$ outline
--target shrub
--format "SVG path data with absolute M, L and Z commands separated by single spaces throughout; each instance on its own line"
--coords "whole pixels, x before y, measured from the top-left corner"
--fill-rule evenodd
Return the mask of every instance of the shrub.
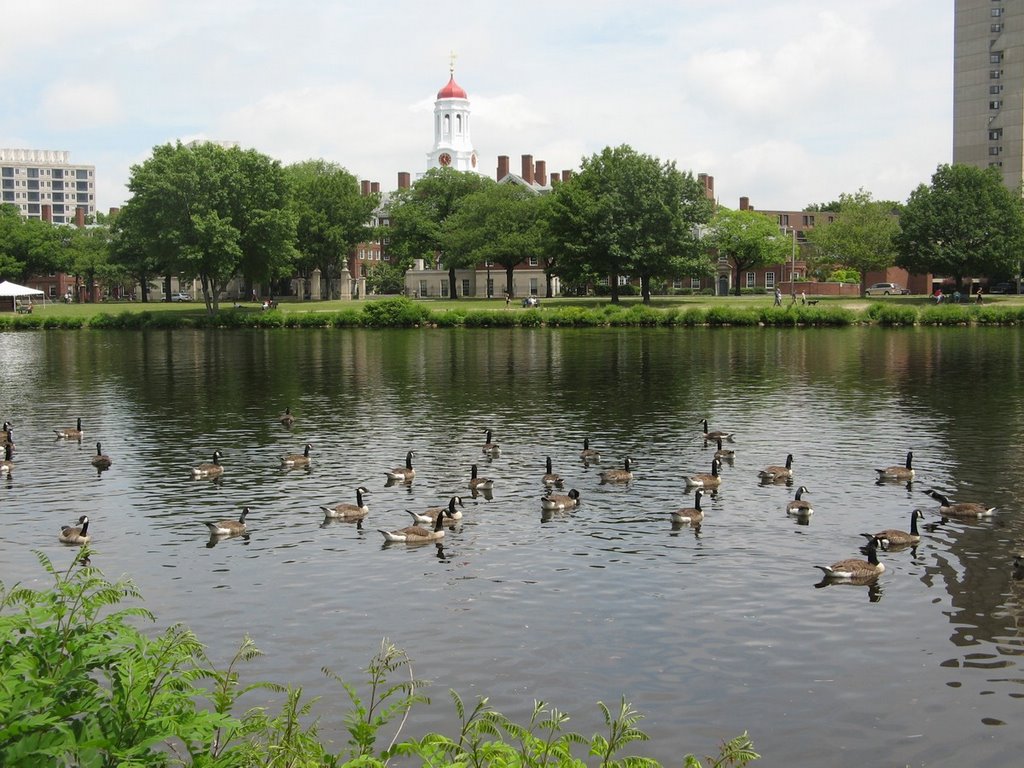
M 705 320 L 707 324 L 712 325 L 724 326 L 728 325 L 745 326 L 757 325 L 760 320 L 759 314 L 756 310 L 738 308 L 726 305 L 720 305 L 709 308 L 706 313 Z
M 891 326 L 914 325 L 917 320 L 918 314 L 915 307 L 901 304 L 876 302 L 871 304 L 866 311 L 867 316 L 872 320 L 883 326 Z
M 334 328 L 354 327 L 358 327 L 362 325 L 363 321 L 363 315 L 360 309 L 353 307 L 340 310 L 331 315 L 331 322 Z
M 427 320 L 429 313 L 426 307 L 405 297 L 400 296 L 369 302 L 362 307 L 363 325 L 370 327 L 415 327 L 421 325 Z

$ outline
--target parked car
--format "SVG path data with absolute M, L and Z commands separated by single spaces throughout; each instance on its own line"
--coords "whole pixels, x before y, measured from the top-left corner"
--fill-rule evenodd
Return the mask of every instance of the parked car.
M 883 295 L 905 295 L 910 293 L 909 290 L 897 284 L 889 282 L 880 282 L 872 285 L 865 290 L 866 296 Z
M 188 302 L 192 301 L 192 297 L 189 293 L 180 291 L 176 293 L 171 295 L 171 302 Z
M 989 290 L 989 294 L 1016 294 L 1017 292 L 1016 284 L 1009 282 L 1001 282 L 992 286 Z

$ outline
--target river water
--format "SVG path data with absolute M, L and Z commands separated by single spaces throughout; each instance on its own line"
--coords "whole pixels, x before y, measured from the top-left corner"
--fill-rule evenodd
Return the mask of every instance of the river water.
M 320 673 L 325 665 L 354 683 L 385 637 L 410 652 L 416 676 L 431 680 L 432 703 L 414 714 L 407 733 L 455 729 L 448 688 L 470 700 L 484 694 L 498 710 L 523 721 L 538 698 L 574 715 L 570 726 L 588 735 L 601 729 L 598 699 L 615 708 L 623 695 L 641 711 L 652 741 L 635 750 L 675 765 L 686 751 L 713 753 L 720 741 L 748 730 L 766 765 L 1016 765 L 1022 743 L 1024 582 L 1012 578 L 1013 554 L 1024 549 L 1020 478 L 1024 460 L 1024 352 L 1015 329 L 841 329 L 535 330 L 34 332 L 0 334 L 0 416 L 15 423 L 15 471 L 0 482 L 0 580 L 45 586 L 34 550 L 66 565 L 74 554 L 57 542 L 58 527 L 89 513 L 96 565 L 109 577 L 131 576 L 162 626 L 183 621 L 225 665 L 246 634 L 266 653 L 245 674 L 303 686 L 319 703 L 325 735 L 338 738 L 344 692 Z M 927 528 L 918 547 L 880 554 L 887 568 L 874 585 L 817 587 L 816 566 L 859 555 L 860 532 L 906 527 L 914 507 L 925 510 Z M 694 500 L 681 478 L 709 470 L 714 447 L 703 444 L 699 420 L 707 417 L 713 429 L 734 430 L 736 455 L 699 528 L 672 526 L 669 512 Z M 409 525 L 407 513 L 465 494 L 464 520 L 438 546 L 385 545 L 377 529 Z M 808 524 L 785 516 L 796 486 L 758 484 L 757 471 L 789 454 L 815 512 Z M 583 501 L 572 513 L 544 514 L 540 502 L 546 456 Z M 927 489 L 998 507 L 995 517 L 978 523 L 942 520 Z M 318 505 L 353 501 L 361 484 L 371 511 L 362 526 L 324 520 Z M 249 536 L 210 543 L 204 521 L 235 517 L 249 505 Z M 913 450 L 916 482 L 876 484 L 875 468 L 901 463 Z M 189 469 L 220 449 L 226 470 L 221 482 L 191 480 Z M 496 482 L 492 498 L 471 498 L 466 486 L 472 462 Z M 384 470 L 402 464 L 411 449 L 417 474 L 413 483 L 386 486 Z M 628 485 L 601 484 L 599 473 L 629 457 L 635 477 Z M 278 456 L 299 451 L 310 442 L 312 467 L 282 471 Z M 72 426 L 79 415 L 86 435 L 82 442 L 55 441 L 54 428 Z M 98 439 L 115 463 L 100 475 L 89 465 Z M 600 467 L 578 458 L 584 437 L 603 454 Z M 502 451 L 492 459 L 480 451 L 488 428 Z M 288 406 L 297 418 L 289 430 L 276 417 Z

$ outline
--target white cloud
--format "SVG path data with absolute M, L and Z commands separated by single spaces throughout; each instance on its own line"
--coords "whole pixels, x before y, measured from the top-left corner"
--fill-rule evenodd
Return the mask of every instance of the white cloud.
M 109 84 L 60 82 L 50 85 L 42 95 L 36 119 L 41 123 L 52 127 L 71 124 L 78 130 L 86 130 L 118 124 L 123 119 L 123 111 L 120 96 L 114 87 Z

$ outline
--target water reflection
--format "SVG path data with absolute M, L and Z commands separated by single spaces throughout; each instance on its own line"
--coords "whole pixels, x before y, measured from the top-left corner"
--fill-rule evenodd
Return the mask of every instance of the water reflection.
M 841 749 L 846 762 L 875 762 L 880 748 L 897 764 L 949 761 L 1009 763 L 1002 746 L 986 738 L 987 723 L 1014 722 L 1019 709 L 1022 593 L 1011 562 L 1024 543 L 1019 477 L 1024 467 L 1024 403 L 1006 396 L 1023 384 L 1020 334 L 1004 330 L 598 330 L 538 331 L 167 332 L 0 335 L 0 383 L 24 460 L 0 485 L 5 521 L 0 550 L 4 582 L 39 578 L 33 548 L 60 559 L 47 500 L 57 498 L 68 515 L 91 514 L 99 562 L 109 574 L 130 573 L 161 620 L 187 622 L 216 653 L 252 633 L 267 655 L 256 676 L 293 682 L 319 694 L 323 650 L 335 647 L 339 615 L 350 639 L 340 666 L 354 680 L 384 633 L 407 647 L 426 634 L 461 650 L 457 658 L 431 659 L 431 677 L 443 686 L 485 692 L 510 715 L 540 697 L 572 710 L 580 731 L 601 728 L 586 703 L 626 695 L 648 714 L 653 756 L 672 762 L 680 730 L 705 736 L 695 750 L 748 728 L 773 763 L 803 764 Z M 846 558 L 863 543 L 860 532 L 882 530 L 920 506 L 927 516 L 916 548 L 883 551 L 886 573 L 852 589 L 808 590 L 814 563 Z M 408 525 L 408 515 L 467 491 L 467 470 L 475 461 L 498 490 L 465 493 L 466 515 L 432 546 L 385 545 L 375 530 Z M 677 527 L 666 520 L 691 493 L 677 470 L 709 469 L 715 449 L 695 427 L 706 416 L 711 428 L 736 429 L 735 455 L 721 465 L 722 487 L 704 495 L 705 523 Z M 792 478 L 762 484 L 757 472 L 793 451 L 800 482 L 814 489 L 814 527 L 780 513 L 792 496 Z M 54 442 L 50 425 L 72 423 L 77 413 L 89 414 L 87 428 L 118 461 L 97 483 L 88 462 L 89 444 Z M 990 520 L 956 520 L 921 502 L 926 488 L 999 507 Z M 259 511 L 252 534 L 208 542 L 203 524 L 247 503 Z M 539 464 L 547 455 L 584 504 L 545 509 Z M 374 489 L 368 524 L 323 516 L 322 503 L 347 500 L 358 487 Z M 894 480 L 877 487 L 874 470 L 904 456 L 912 432 L 916 483 Z M 193 484 L 188 467 L 218 447 L 226 455 L 224 477 Z M 628 484 L 601 484 L 598 457 L 580 455 L 583 442 L 603 451 L 605 469 L 624 469 L 624 457 L 634 457 Z M 312 469 L 281 472 L 279 458 L 308 443 L 316 447 Z M 380 477 L 415 450 L 415 483 Z M 481 453 L 486 429 L 502 442 L 500 457 Z M 446 722 L 451 712 L 430 709 L 422 725 Z M 286 407 L 297 415 L 290 429 L 279 422 Z M 921 724 L 919 701 L 928 701 L 928 722 Z

